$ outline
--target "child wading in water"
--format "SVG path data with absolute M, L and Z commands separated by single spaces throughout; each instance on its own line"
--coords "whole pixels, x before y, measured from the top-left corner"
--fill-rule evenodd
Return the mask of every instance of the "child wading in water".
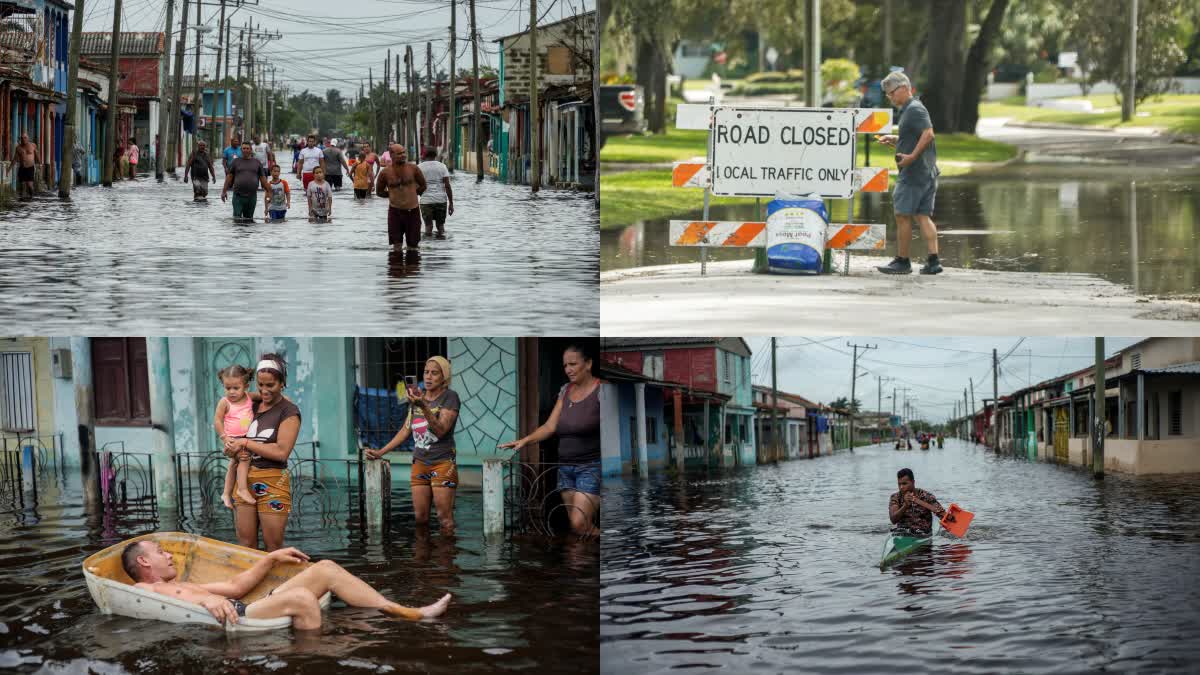
M 250 393 L 248 389 L 251 378 L 251 371 L 240 365 L 233 365 L 221 370 L 218 374 L 227 394 L 219 401 L 214 417 L 214 424 L 223 446 L 226 440 L 245 436 L 253 419 L 253 401 L 257 395 Z M 238 499 L 244 503 L 254 504 L 256 500 L 248 488 L 249 461 L 230 461 L 221 498 L 225 506 L 233 509 L 231 498 L 236 487 Z
M 325 181 L 324 169 L 319 166 L 313 169 L 313 179 L 306 189 L 310 217 L 310 221 L 319 221 L 328 220 L 332 214 L 332 190 L 329 183 Z
M 286 212 L 290 207 L 290 190 L 288 182 L 280 178 L 281 169 L 278 164 L 271 165 L 270 174 L 271 178 L 270 185 L 271 190 L 264 203 L 264 209 L 267 221 L 282 220 L 286 216 Z

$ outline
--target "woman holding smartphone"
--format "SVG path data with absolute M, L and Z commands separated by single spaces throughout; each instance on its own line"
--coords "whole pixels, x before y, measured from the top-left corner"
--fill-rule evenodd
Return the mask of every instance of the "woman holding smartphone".
M 375 460 L 401 445 L 411 436 L 414 444 L 411 474 L 411 484 L 416 524 L 421 525 L 428 524 L 432 504 L 435 508 L 443 531 L 453 531 L 455 526 L 453 511 L 458 478 L 454 434 L 460 407 L 460 397 L 449 386 L 451 382 L 451 365 L 445 357 L 435 356 L 426 361 L 423 376 L 423 390 L 412 381 L 406 381 L 406 394 L 409 401 L 409 410 L 405 424 L 390 442 L 380 449 L 368 449 L 365 453 L 368 459 Z

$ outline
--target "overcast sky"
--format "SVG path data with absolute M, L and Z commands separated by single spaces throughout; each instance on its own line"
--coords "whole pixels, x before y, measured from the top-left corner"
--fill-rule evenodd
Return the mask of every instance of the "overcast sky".
M 388 47 L 403 57 L 404 45 L 412 44 L 417 65 L 424 71 L 426 42 L 432 41 L 434 71 L 449 71 L 450 0 L 339 0 L 332 2 L 313 0 L 259 0 L 258 6 L 246 4 L 234 12 L 233 0 L 229 0 L 225 17 L 232 20 L 231 42 L 236 48 L 229 72 L 235 75 L 238 29 L 251 20 L 265 31 L 276 31 L 284 36 L 279 40 L 259 43 L 259 52 L 274 65 L 277 84 L 290 87 L 292 95 L 305 89 L 322 94 L 329 88 L 337 88 L 349 99 L 358 89 L 360 80 L 366 80 L 369 66 L 380 81 Z M 480 66 L 499 67 L 497 38 L 528 30 L 530 7 L 529 0 L 476 0 L 477 22 L 480 34 Z M 166 12 L 166 0 L 123 0 L 122 31 L 162 31 Z M 538 0 L 539 24 L 549 23 L 595 8 L 595 0 Z M 471 67 L 468 0 L 457 0 L 458 70 Z M 84 31 L 112 31 L 113 0 L 100 0 L 86 5 Z M 219 0 L 205 0 L 200 12 L 204 24 L 214 27 L 204 42 L 216 46 Z M 190 27 L 184 73 L 194 73 L 194 32 Z M 204 48 L 200 70 L 211 73 L 216 65 L 215 49 Z M 174 32 L 178 32 L 183 0 L 175 0 Z M 195 24 L 194 3 L 189 11 L 189 25 Z
M 1002 358 L 998 388 L 1001 396 L 1026 386 L 1094 364 L 1094 338 L 1014 337 L 960 337 L 956 338 L 858 337 L 784 337 L 778 339 L 778 368 L 779 388 L 822 403 L 849 396 L 853 349 L 847 343 L 879 347 L 860 353 L 857 397 L 866 409 L 877 409 L 878 376 L 895 379 L 884 382 L 882 408 L 890 412 L 892 389 L 909 388 L 907 395 L 924 418 L 936 422 L 949 418 L 972 378 L 974 382 L 976 409 L 984 397 L 992 397 L 991 349 Z M 745 338 L 753 352 L 753 383 L 770 386 L 770 338 Z M 1107 356 L 1143 338 L 1108 337 L 1104 346 Z M 902 405 L 905 393 L 896 394 Z

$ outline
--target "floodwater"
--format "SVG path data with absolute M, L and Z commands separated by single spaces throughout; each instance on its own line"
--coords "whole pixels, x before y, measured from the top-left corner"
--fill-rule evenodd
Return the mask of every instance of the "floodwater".
M 333 514 L 312 507 L 299 519 L 293 514 L 285 541 L 318 559 L 331 558 L 401 604 L 426 605 L 447 592 L 455 595 L 447 614 L 437 620 L 414 623 L 389 619 L 372 610 L 349 608 L 335 598 L 318 635 L 301 634 L 288 629 L 232 637 L 216 627 L 169 623 L 100 614 L 87 591 L 80 565 L 87 555 L 132 536 L 152 531 L 184 530 L 236 543 L 229 513 L 220 508 L 213 518 L 184 518 L 147 509 L 123 508 L 89 514 L 84 506 L 77 469 L 67 469 L 65 477 L 40 480 L 36 504 L 28 485 L 22 498 L 11 491 L 0 494 L 0 672 L 197 673 L 297 672 L 302 673 L 475 673 L 530 669 L 542 672 L 597 672 L 598 546 L 594 541 L 554 540 L 523 535 L 492 542 L 482 536 L 481 493 L 463 491 L 456 502 L 457 535 L 414 530 L 407 485 L 395 486 L 389 527 L 382 537 L 369 541 L 358 526 L 357 512 Z
M 1144 294 L 1187 296 L 1200 295 L 1200 175 L 1140 168 L 1136 173 L 1104 166 L 1018 165 L 993 174 L 941 179 L 934 214 L 942 260 L 947 266 L 1007 271 L 1091 273 Z M 668 246 L 669 218 L 603 230 L 601 237 L 601 266 L 603 270 L 699 261 L 699 248 Z M 855 222 L 886 223 L 889 237 L 887 252 L 877 254 L 883 262 L 895 254 L 895 223 L 890 194 L 866 193 L 857 197 Z M 759 215 L 753 202 L 710 208 L 711 220 L 762 220 L 765 216 L 765 198 Z M 709 250 L 709 260 L 753 258 L 753 249 Z M 927 252 L 922 241 L 915 241 L 912 256 L 923 258 Z M 674 218 L 701 218 L 700 210 Z
M 547 189 L 532 197 L 528 186 L 509 185 L 460 172 L 451 177 L 456 211 L 447 221 L 445 240 L 423 240 L 419 256 L 391 252 L 387 237 L 387 200 L 375 197 L 358 201 L 349 188 L 335 193 L 332 223 L 309 223 L 298 176 L 284 175 L 292 186 L 293 207 L 285 223 L 235 223 L 230 203 L 220 202 L 221 175 L 210 190 L 208 203 L 193 203 L 191 186 L 168 179 L 160 185 L 151 174 L 113 186 L 75 188 L 68 204 L 49 193 L 0 213 L 0 313 L 13 333 L 70 334 L 148 331 L 187 335 L 211 332 L 214 326 L 311 334 L 386 333 L 402 328 L 411 333 L 477 332 L 481 325 L 496 334 L 598 333 L 598 211 L 589 193 Z
M 980 446 L 948 439 L 944 450 L 898 452 L 881 446 L 761 467 L 607 483 L 602 515 L 601 628 L 602 671 L 658 673 L 688 668 L 708 672 L 916 672 L 925 673 L 1070 672 L 1195 672 L 1200 656 L 1200 490 L 1193 477 L 1133 477 L 1113 474 L 1098 482 L 1082 469 L 997 456 Z M 881 572 L 878 565 L 888 528 L 887 499 L 896 489 L 896 471 L 912 467 L 917 485 L 976 514 L 964 540 L 939 532 L 932 546 Z

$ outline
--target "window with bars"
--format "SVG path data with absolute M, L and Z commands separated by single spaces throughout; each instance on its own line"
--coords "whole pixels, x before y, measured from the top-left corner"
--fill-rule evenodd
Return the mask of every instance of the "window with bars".
M 1182 391 L 1172 391 L 1168 393 L 1168 435 L 1175 436 L 1182 435 Z
M 31 432 L 36 429 L 36 411 L 32 361 L 32 352 L 6 352 L 0 354 L 0 430 L 20 433 Z
M 408 410 L 407 402 L 401 402 L 397 394 L 397 386 L 404 381 L 406 376 L 415 377 L 418 382 L 423 381 L 425 363 L 431 356 L 447 356 L 447 339 L 443 337 L 373 337 L 359 339 L 355 404 L 355 426 L 357 439 L 366 446 L 378 448 L 388 443 L 403 426 Z M 412 451 L 412 442 L 410 438 L 398 451 Z
M 91 342 L 95 420 L 97 424 L 106 425 L 149 424 L 151 419 L 146 343 L 144 336 L 123 338 L 92 338 Z

